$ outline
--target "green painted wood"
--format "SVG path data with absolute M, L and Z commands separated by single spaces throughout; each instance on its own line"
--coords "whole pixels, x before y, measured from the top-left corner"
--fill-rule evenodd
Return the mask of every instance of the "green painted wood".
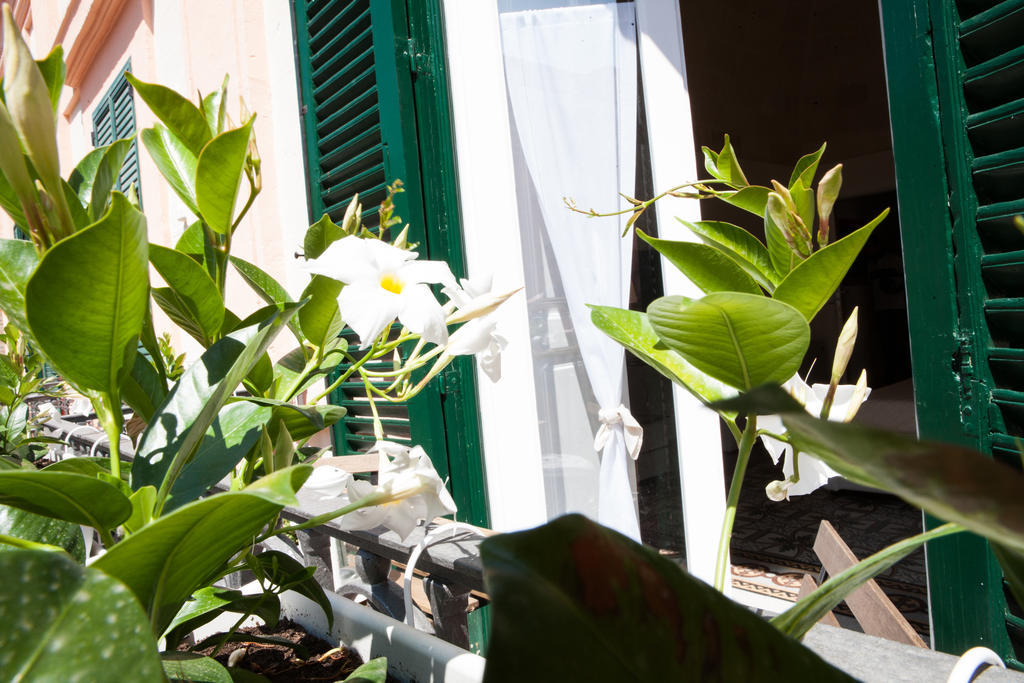
M 389 181 L 400 178 L 406 191 L 396 197 L 396 211 L 410 226 L 410 240 L 419 243 L 420 258 L 447 259 L 458 277 L 465 275 L 443 43 L 439 0 L 400 2 L 385 0 L 294 0 L 296 45 L 312 221 L 326 212 L 339 220 L 354 192 L 359 191 L 366 218 L 372 217 Z M 442 477 L 450 477 L 450 488 L 460 511 L 457 518 L 484 526 L 488 524 L 472 359 L 459 359 L 405 408 L 386 405 L 385 425 L 392 440 L 423 445 Z M 331 399 L 349 409 L 351 414 L 334 427 L 334 436 L 337 453 L 360 452 L 373 443 L 372 426 L 360 384 L 347 383 Z
M 964 17 L 951 0 L 881 2 L 901 227 L 905 258 L 911 346 L 920 436 L 963 444 L 991 453 L 1005 449 L 1019 404 L 1016 389 L 1024 389 L 1023 359 L 1011 349 L 1024 341 L 1024 328 L 1018 320 L 1024 302 L 1005 293 L 1022 283 L 1008 267 L 1020 262 L 1018 240 L 1005 232 L 1006 220 L 1021 203 L 1020 196 L 992 181 L 992 171 L 1010 168 L 1021 158 L 1014 148 L 1024 141 L 1024 131 L 1006 136 L 1020 127 L 1017 102 L 1024 93 L 1016 71 L 1023 39 L 1006 45 L 1002 21 L 1016 22 L 1019 15 L 1011 1 L 1000 5 L 960 2 Z M 939 650 L 958 653 L 974 645 L 986 644 L 1008 660 L 1016 659 L 1007 629 L 1007 609 L 1000 570 L 983 538 L 960 535 L 929 544 L 927 549 L 934 640 Z

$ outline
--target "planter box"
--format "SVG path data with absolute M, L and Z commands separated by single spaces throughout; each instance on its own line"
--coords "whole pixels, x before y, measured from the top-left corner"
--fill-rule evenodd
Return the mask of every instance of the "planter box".
M 332 644 L 343 644 L 358 652 L 364 661 L 383 656 L 388 658 L 388 674 L 401 681 L 411 683 L 479 683 L 483 677 L 485 659 L 433 636 L 417 630 L 378 612 L 332 593 L 327 593 L 334 612 L 334 626 L 329 631 L 324 613 L 317 604 L 294 592 L 288 591 L 281 595 L 282 617 L 290 619 L 303 627 L 311 634 L 319 637 Z M 238 618 L 226 613 L 194 632 L 198 640 L 229 629 Z M 244 593 L 258 592 L 256 584 L 249 584 L 241 589 Z M 254 616 L 242 625 L 247 626 L 261 623 Z

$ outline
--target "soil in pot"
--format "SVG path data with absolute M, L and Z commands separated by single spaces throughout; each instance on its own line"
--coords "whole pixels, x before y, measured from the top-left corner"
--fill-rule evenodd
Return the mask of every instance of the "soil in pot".
M 302 627 L 287 619 L 282 619 L 274 629 L 259 626 L 240 629 L 238 634 L 249 634 L 284 639 L 305 649 L 309 656 L 306 660 L 299 658 L 293 649 L 285 645 L 242 641 L 226 643 L 215 658 L 226 667 L 235 650 L 244 650 L 244 654 L 234 655 L 233 666 L 253 672 L 275 682 L 308 681 L 334 681 L 343 680 L 364 662 L 357 653 L 347 648 L 332 647 L 329 643 L 307 633 Z M 212 655 L 213 645 L 195 652 L 205 655 Z

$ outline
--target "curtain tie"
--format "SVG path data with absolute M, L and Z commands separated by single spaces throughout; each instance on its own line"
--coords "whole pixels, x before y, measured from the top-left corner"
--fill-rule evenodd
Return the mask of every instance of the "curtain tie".
M 637 460 L 641 448 L 643 437 L 643 430 L 641 426 L 624 405 L 620 404 L 617 408 L 611 409 L 602 408 L 599 413 L 599 418 L 601 425 L 595 437 L 594 445 L 595 451 L 602 451 L 612 435 L 613 430 L 617 429 L 622 432 L 627 451 L 633 460 Z

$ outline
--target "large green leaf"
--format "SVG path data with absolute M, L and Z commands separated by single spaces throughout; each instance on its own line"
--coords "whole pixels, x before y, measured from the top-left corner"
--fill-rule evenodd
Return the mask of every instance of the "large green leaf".
M 124 376 L 121 385 L 121 397 L 140 417 L 148 422 L 158 406 L 162 404 L 166 398 L 167 392 L 167 386 L 149 360 L 141 353 L 136 353 L 131 371 Z
M 132 485 L 135 490 L 145 485 L 155 485 L 164 494 L 169 493 L 174 481 L 192 457 L 225 402 L 269 346 L 282 327 L 295 313 L 297 306 L 293 305 L 278 313 L 262 324 L 241 329 L 225 337 L 212 346 L 181 377 L 149 424 L 141 439 L 132 467 Z
M 0 671 L 6 681 L 57 681 L 90 680 L 163 681 L 155 639 L 148 631 L 146 616 L 128 589 L 119 581 L 94 568 L 82 567 L 60 553 L 28 550 L 0 553 L 0 575 L 9 578 L 0 585 L 0 620 L 5 625 L 0 630 Z
M 361 665 L 348 676 L 342 683 L 385 683 L 387 679 L 387 669 L 388 665 L 386 657 L 377 657 Z
M 341 332 L 343 325 L 338 304 L 338 297 L 342 288 L 342 282 L 321 275 L 314 274 L 299 300 L 307 300 L 298 314 L 299 326 L 306 338 L 316 347 L 324 347 Z
M 720 291 L 737 291 L 760 295 L 762 290 L 753 278 L 731 258 L 719 250 L 705 244 L 693 242 L 663 240 L 649 236 L 638 228 L 636 232 L 641 239 L 649 244 L 671 262 L 692 282 L 705 293 Z
M 70 472 L 19 470 L 0 472 L 0 503 L 48 517 L 59 519 L 104 530 L 112 529 L 128 518 L 131 512 L 131 505 L 128 499 L 114 486 L 94 477 Z
M 148 294 L 146 218 L 119 193 L 114 193 L 108 211 L 101 220 L 55 245 L 44 255 L 25 289 L 28 322 L 39 347 L 61 374 L 80 389 L 116 394 L 122 375 L 130 369 L 146 311 Z
M 270 275 L 255 265 L 232 255 L 229 260 L 246 283 L 265 301 L 269 304 L 282 304 L 293 301 L 287 290 Z M 299 342 L 304 342 L 305 338 L 298 323 L 290 320 L 289 327 Z
M 811 188 L 820 160 L 826 148 L 827 144 L 823 143 L 819 149 L 812 153 L 803 156 L 796 164 L 789 180 L 788 187 L 791 191 L 799 184 L 803 189 Z
M 833 294 L 875 228 L 889 214 L 887 209 L 872 221 L 844 238 L 816 252 L 798 265 L 785 277 L 775 290 L 773 296 L 776 300 L 785 302 L 797 308 L 809 322 Z
M 742 209 L 760 217 L 763 217 L 768 196 L 770 189 L 762 186 L 755 186 L 751 185 L 743 188 L 737 191 L 717 192 L 715 196 L 732 205 Z
M 213 230 L 222 234 L 228 234 L 232 228 L 234 217 L 234 209 L 242 177 L 252 131 L 252 122 L 250 121 L 241 127 L 222 133 L 209 142 L 199 156 L 196 171 L 196 198 L 203 220 Z
M 800 312 L 788 305 L 762 296 L 748 294 L 719 292 L 697 300 L 690 300 L 680 296 L 661 297 L 648 306 L 647 314 L 653 329 L 663 343 L 680 354 L 700 370 L 732 387 L 747 389 L 766 383 L 783 383 L 798 371 L 810 341 L 809 327 Z
M 170 318 L 205 346 L 210 346 L 219 334 L 224 318 L 224 301 L 219 290 L 204 268 L 185 253 L 157 245 L 151 245 L 149 255 L 151 262 L 169 286 L 170 291 L 167 296 L 153 297 Z
M 46 544 L 62 548 L 77 561 L 84 564 L 85 560 L 85 547 L 82 529 L 78 524 L 41 515 L 4 505 L 0 505 L 0 534 L 38 543 Z M 10 546 L 0 545 L 0 551 L 10 550 Z
M 291 590 L 307 598 L 317 604 L 323 611 L 328 624 L 328 630 L 333 629 L 334 613 L 324 589 L 314 577 L 314 568 L 306 566 L 281 551 L 266 551 L 249 558 L 249 566 L 261 576 L 274 585 Z
M 261 435 L 263 426 L 270 420 L 272 412 L 271 408 L 241 401 L 225 406 L 211 425 L 192 460 L 186 464 L 173 486 L 165 510 L 171 510 L 195 500 L 228 475 L 253 447 Z
M 766 414 L 780 414 L 795 447 L 802 452 L 813 454 L 847 479 L 890 492 L 938 518 L 957 523 L 974 532 L 1019 553 L 1024 551 L 1024 474 L 973 450 L 955 445 L 918 441 L 905 435 L 867 428 L 856 424 L 822 421 L 808 414 L 789 394 L 777 387 L 762 387 L 746 395 L 721 403 L 724 408 Z
M 56 45 L 45 58 L 36 62 L 48 90 L 54 115 L 56 114 L 65 81 L 66 71 L 62 45 Z
M 29 330 L 25 309 L 25 292 L 30 276 L 40 260 L 34 246 L 30 241 L 11 239 L 0 239 L 0 308 L 9 319 L 23 332 Z
M 297 466 L 265 477 L 246 489 L 220 494 L 194 502 L 158 519 L 110 549 L 92 566 L 124 582 L 139 600 L 150 617 L 153 633 L 162 634 L 191 594 L 211 582 L 227 561 L 250 544 L 263 528 L 276 517 L 285 504 L 295 504 L 294 494 L 312 471 L 311 466 Z
M 227 101 L 227 89 L 229 80 L 229 76 L 225 75 L 220 88 L 211 93 L 202 99 L 202 110 L 208 125 L 214 136 L 223 132 L 227 119 L 227 113 L 226 109 Z
M 344 230 L 333 222 L 326 212 L 318 221 L 309 227 L 304 238 L 303 247 L 304 254 L 306 259 L 314 259 L 318 257 L 334 242 L 345 236 Z
M 718 249 L 731 258 L 765 289 L 771 292 L 780 280 L 779 276 L 775 273 L 766 246 L 744 228 L 729 223 L 717 221 L 706 221 L 690 222 L 677 219 L 694 233 L 706 244 Z
M 487 683 L 517 682 L 537 679 L 575 681 L 845 681 L 851 679 L 741 605 L 735 603 L 649 549 L 577 515 L 569 515 L 530 531 L 491 537 L 481 545 L 485 582 L 492 601 L 492 629 L 485 679 Z M 536 643 L 557 643 L 557 647 L 536 648 Z M 543 619 L 536 618 L 537 605 L 543 606 Z
M 250 595 L 243 594 L 239 591 L 215 586 L 207 586 L 196 591 L 177 613 L 165 632 L 165 637 L 169 646 L 173 647 L 195 629 L 226 612 L 253 614 L 261 619 L 272 628 L 277 624 L 280 616 L 280 601 L 275 594 L 266 592 Z
M 210 129 L 202 112 L 193 104 L 176 92 L 164 86 L 142 82 L 129 73 L 125 76 L 134 89 L 160 121 L 173 133 L 195 157 L 199 156 L 203 148 L 212 136 Z
M 659 348 L 658 338 L 645 313 L 638 311 L 591 305 L 591 320 L 596 327 L 667 378 L 686 389 L 704 403 L 719 401 L 734 394 L 734 390 L 697 369 L 676 352 L 666 348 Z
M 107 200 L 111 191 L 115 188 L 122 165 L 131 145 L 131 139 L 122 139 L 110 144 L 93 150 L 80 161 L 70 176 L 68 183 L 75 192 L 80 203 L 89 208 L 89 216 L 92 221 L 98 220 L 106 209 Z
M 171 187 L 194 215 L 200 216 L 196 198 L 196 185 L 197 153 L 192 152 L 184 142 L 165 127 L 158 123 L 153 128 L 145 129 L 140 133 L 140 137 L 156 166 Z
M 200 655 L 193 652 L 167 652 L 162 655 L 164 671 L 171 683 L 232 683 L 233 679 L 228 670 L 212 657 Z

